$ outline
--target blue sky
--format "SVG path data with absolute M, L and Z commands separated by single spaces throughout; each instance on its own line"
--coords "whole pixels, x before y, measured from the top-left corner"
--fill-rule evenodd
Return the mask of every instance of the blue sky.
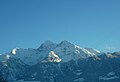
M 59 42 L 63 40 L 67 40 L 73 43 L 78 44 L 83 47 L 90 47 L 98 49 L 104 51 L 110 51 L 109 48 L 112 51 L 120 51 L 120 4 L 120 0 L 0 0 L 0 53 L 10 52 L 10 50 L 16 47 L 25 48 L 35 48 L 39 47 L 41 43 L 42 43 L 46 40 L 50 40 L 54 42 Z

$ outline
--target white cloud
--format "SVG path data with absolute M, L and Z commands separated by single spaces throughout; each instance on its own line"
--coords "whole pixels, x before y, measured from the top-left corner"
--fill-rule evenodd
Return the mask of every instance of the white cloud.
M 116 48 L 115 47 L 106 45 L 106 50 L 115 50 Z

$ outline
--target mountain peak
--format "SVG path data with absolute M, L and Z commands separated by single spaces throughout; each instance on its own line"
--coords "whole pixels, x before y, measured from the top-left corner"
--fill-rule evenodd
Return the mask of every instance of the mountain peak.
M 23 61 L 27 64 L 31 65 L 35 64 L 39 61 L 41 61 L 47 57 L 48 59 L 49 57 L 49 61 L 52 62 L 60 62 L 62 60 L 63 62 L 67 62 L 71 60 L 76 60 L 80 58 L 84 58 L 91 57 L 100 53 L 100 52 L 97 51 L 91 48 L 83 48 L 73 44 L 73 43 L 70 42 L 66 40 L 64 40 L 59 43 L 58 44 L 53 42 L 49 40 L 46 40 L 45 42 L 41 44 L 41 45 L 38 49 L 34 49 L 28 48 L 29 49 L 14 48 L 11 52 L 10 54 L 13 54 L 10 56 L 14 57 L 14 56 L 21 59 Z
M 64 40 L 60 42 L 62 43 L 60 44 L 71 44 L 69 41 L 65 40 Z
M 42 44 L 53 44 L 53 42 L 49 40 L 47 40 Z
M 52 50 L 56 47 L 56 43 L 53 42 L 49 40 L 46 40 L 45 42 L 41 44 L 41 46 L 37 49 L 40 50 L 47 50 L 51 51 Z
M 59 45 L 65 47 L 65 46 L 69 46 L 74 45 L 68 41 L 64 40 L 62 41 L 61 41 Z

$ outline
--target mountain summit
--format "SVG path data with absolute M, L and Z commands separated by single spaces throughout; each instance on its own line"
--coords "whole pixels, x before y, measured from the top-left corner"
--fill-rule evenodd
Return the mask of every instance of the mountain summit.
M 14 58 L 18 58 L 24 62 L 25 64 L 32 65 L 37 64 L 39 62 L 44 61 L 45 58 L 49 56 L 49 53 L 53 52 L 57 54 L 60 59 L 62 59 L 61 62 L 67 62 L 71 60 L 76 60 L 80 58 L 85 58 L 94 56 L 100 54 L 101 52 L 97 50 L 90 48 L 92 49 L 88 48 L 82 48 L 69 42 L 65 40 L 57 44 L 52 42 L 53 41 L 46 40 L 48 41 L 46 41 L 43 43 L 41 45 L 38 49 L 31 49 L 33 48 L 24 49 L 20 48 L 16 49 L 16 48 L 11 51 L 11 53 L 6 54 L 9 55 L 12 59 L 12 57 Z
M 0 55 L 0 71 L 5 79 L 9 82 L 24 82 L 28 81 L 51 82 L 95 82 L 99 82 L 97 81 L 103 82 L 116 80 L 114 82 L 118 81 L 120 74 L 116 71 L 120 69 L 119 68 L 120 63 L 117 61 L 120 61 L 120 54 L 119 52 L 111 53 L 104 53 L 98 50 L 90 48 L 83 48 L 68 41 L 65 40 L 59 43 L 55 43 L 51 41 L 46 41 L 40 45 L 37 49 L 29 48 L 28 49 L 18 48 L 13 49 L 11 52 L 6 54 Z M 114 64 L 110 64 L 114 62 Z

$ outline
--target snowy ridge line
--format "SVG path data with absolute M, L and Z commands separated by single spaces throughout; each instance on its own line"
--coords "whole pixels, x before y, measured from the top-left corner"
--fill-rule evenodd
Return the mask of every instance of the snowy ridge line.
M 20 48 L 15 48 L 10 52 L 12 53 L 3 54 L 7 56 L 7 57 L 9 56 L 10 58 L 14 58 L 19 59 L 25 63 L 25 64 L 32 65 L 37 64 L 39 62 L 47 61 L 45 60 L 48 59 L 47 62 L 67 62 L 71 60 L 76 60 L 80 58 L 86 58 L 100 54 L 101 52 L 95 49 L 89 48 L 83 48 L 72 43 L 69 43 L 71 42 L 65 40 L 57 44 L 58 43 L 52 43 L 54 42 L 47 40 L 49 41 L 46 41 L 42 44 L 41 45 L 39 48 L 35 49 L 30 48 L 26 49 Z M 0 61 L 6 61 L 6 58 L 3 58 L 5 59 Z

